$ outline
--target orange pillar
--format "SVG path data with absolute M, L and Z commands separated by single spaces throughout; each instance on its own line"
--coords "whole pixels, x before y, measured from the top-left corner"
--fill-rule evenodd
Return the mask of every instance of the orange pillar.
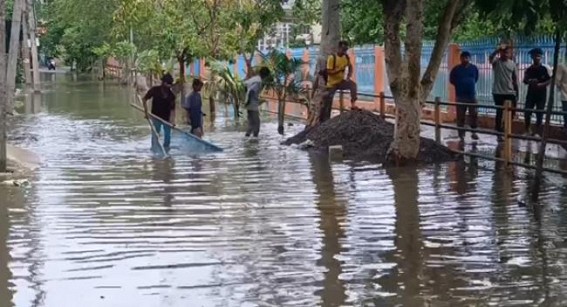
M 375 61 L 374 65 L 375 71 L 375 80 L 374 82 L 375 94 L 378 95 L 382 92 L 385 92 L 385 86 L 384 75 L 386 71 L 385 68 L 385 57 L 384 48 L 376 46 L 374 50 L 375 54 Z M 375 105 L 375 109 L 379 111 L 380 98 L 378 97 L 374 99 Z
M 459 45 L 453 43 L 448 46 L 447 73 L 450 73 L 451 69 L 460 63 L 460 54 L 461 50 Z M 456 120 L 456 105 L 451 105 L 448 109 L 448 116 L 447 120 L 452 122 Z M 452 102 L 456 102 L 456 96 L 454 87 L 448 82 L 447 87 L 448 85 L 449 101 Z
M 238 55 L 234 57 L 233 70 L 233 72 L 234 76 L 238 76 L 239 74 L 239 67 L 238 65 L 239 57 Z
M 353 47 L 348 51 L 349 58 L 352 66 L 353 71 L 352 72 L 352 80 L 355 81 L 356 81 L 356 55 Z
M 201 60 L 200 58 L 200 70 L 199 74 L 200 79 L 204 79 L 206 76 L 206 61 L 203 57 Z
M 195 72 L 194 63 L 193 61 L 190 65 L 190 75 L 193 79 L 195 76 Z
M 307 80 L 309 79 L 310 61 L 310 53 L 308 49 L 305 49 L 303 53 L 302 62 L 303 60 L 302 70 L 303 80 Z

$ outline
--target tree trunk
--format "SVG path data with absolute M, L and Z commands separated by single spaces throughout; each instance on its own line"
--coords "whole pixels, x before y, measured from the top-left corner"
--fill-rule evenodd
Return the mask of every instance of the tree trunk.
M 246 68 L 246 77 L 244 78 L 248 79 L 252 77 L 254 72 L 252 64 L 253 56 L 254 58 L 254 53 L 252 53 L 250 57 L 247 57 L 245 52 L 241 53 L 243 54 L 245 62 Z
M 285 130 L 284 126 L 285 116 L 285 109 L 286 103 L 285 98 L 278 98 L 278 133 L 281 135 L 283 135 Z
M 214 119 L 215 113 L 216 113 L 216 109 L 215 100 L 212 94 L 209 94 L 209 106 L 210 116 L 211 120 Z
M 31 45 L 31 59 L 33 83 L 33 87 L 36 92 L 40 91 L 40 86 L 39 63 L 38 48 L 36 42 L 36 32 L 37 26 L 35 16 L 35 12 L 33 4 L 33 0 L 27 0 L 27 12 L 26 17 L 29 27 L 29 34 Z
M 326 67 L 326 61 L 329 55 L 336 53 L 341 32 L 340 21 L 340 0 L 323 0 L 322 7 L 322 28 L 320 49 L 317 60 L 315 75 L 318 76 L 320 70 Z M 332 98 L 325 101 L 326 85 L 322 79 L 323 78 L 316 78 L 315 84 L 313 86 L 313 107 L 310 113 L 312 117 L 308 120 L 308 124 L 307 128 L 313 127 L 319 124 L 321 119 L 320 112 L 323 106 L 323 103 L 332 103 Z
M 389 153 L 391 160 L 399 164 L 417 159 L 420 143 L 420 129 L 421 107 L 431 90 L 444 54 L 450 40 L 455 29 L 462 20 L 463 12 L 470 3 L 464 0 L 447 1 L 442 17 L 439 23 L 436 41 L 428 66 L 420 81 L 422 47 L 424 27 L 424 0 L 386 0 L 383 6 L 384 20 L 386 66 L 391 89 L 396 105 L 396 121 L 394 141 L 391 145 Z M 406 30 L 405 41 L 405 56 L 402 58 L 401 47 L 401 24 L 403 20 L 409 20 Z
M 6 140 L 7 132 L 6 113 L 7 109 L 6 88 L 6 47 L 5 43 L 6 39 L 6 30 L 5 26 L 6 14 L 6 0 L 0 0 L 0 43 L 0 54 L 0 172 L 6 172 L 7 168 L 7 157 Z
M 179 82 L 181 87 L 180 94 L 181 100 L 182 102 L 186 95 L 185 89 L 186 79 L 186 78 L 185 55 L 183 53 L 179 58 L 178 56 L 179 70 L 180 75 L 179 78 Z
M 15 0 L 14 5 L 12 18 L 11 33 L 9 48 L 7 69 L 6 76 L 6 82 L 7 112 L 13 112 L 13 104 L 16 85 L 17 66 L 17 62 L 20 49 L 20 37 L 23 8 L 25 4 L 25 0 Z
M 23 41 L 21 45 L 21 50 L 22 62 L 24 70 L 24 74 L 26 87 L 30 86 L 32 83 L 32 74 L 30 64 L 30 50 L 27 44 L 27 43 L 29 36 L 28 25 L 26 22 L 22 22 L 22 31 Z
M 404 89 L 399 95 L 395 96 L 396 108 L 396 115 L 394 140 L 390 148 L 390 157 L 396 165 L 404 164 L 409 161 L 416 159 L 419 152 L 420 140 L 420 129 L 421 109 L 420 105 L 421 101 L 418 97 L 410 97 L 408 91 Z

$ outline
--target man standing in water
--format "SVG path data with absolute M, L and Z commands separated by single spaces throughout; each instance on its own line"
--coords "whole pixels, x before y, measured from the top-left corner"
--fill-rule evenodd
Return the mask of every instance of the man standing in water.
M 246 93 L 245 104 L 247 111 L 248 123 L 248 127 L 246 133 L 246 137 L 253 135 L 254 137 L 258 137 L 260 129 L 260 117 L 259 112 L 260 98 L 260 94 L 262 90 L 262 81 L 266 80 L 270 75 L 270 70 L 266 67 L 261 67 L 259 71 L 259 75 L 254 76 L 249 79 L 244 81 L 247 91 Z
M 551 77 L 546 67 L 541 64 L 543 52 L 540 48 L 535 48 L 528 53 L 532 56 L 533 64 L 525 71 L 523 82 L 528 85 L 528 90 L 525 103 L 525 132 L 535 136 L 540 131 L 543 120 L 544 113 L 536 113 L 536 130 L 531 129 L 531 121 L 532 109 L 535 109 L 539 111 L 543 111 L 546 105 L 547 93 L 547 87 L 551 81 Z
M 479 73 L 478 69 L 475 65 L 470 63 L 470 53 L 465 51 L 460 54 L 461 64 L 452 68 L 450 75 L 450 82 L 455 88 L 457 101 L 461 103 L 475 104 L 477 103 L 476 94 L 476 84 L 479 77 Z M 477 128 L 477 106 L 457 106 L 457 126 L 463 128 L 466 121 L 466 113 L 468 108 L 470 119 L 470 126 L 473 130 Z M 458 132 L 460 140 L 464 142 L 465 131 L 459 130 Z M 473 140 L 478 140 L 478 135 L 473 132 L 471 136 Z
M 512 59 L 512 49 L 503 43 L 499 48 L 492 53 L 489 58 L 493 68 L 493 76 L 494 80 L 492 89 L 494 101 L 496 106 L 504 106 L 505 101 L 511 101 L 513 107 L 515 108 L 517 104 L 518 90 L 518 70 L 516 64 Z M 499 132 L 503 132 L 503 126 L 502 122 L 503 118 L 503 109 L 496 109 L 495 129 Z M 502 136 L 498 136 L 498 142 L 503 140 Z M 511 117 L 514 118 L 514 112 Z
M 143 104 L 146 114 L 148 114 L 148 110 L 147 101 L 152 99 L 151 114 L 175 126 L 175 96 L 171 89 L 173 82 L 173 77 L 167 72 L 161 79 L 162 83 L 161 85 L 152 87 L 143 98 Z M 171 139 L 171 127 L 165 124 L 161 121 L 155 118 L 151 118 L 153 124 L 158 135 L 160 134 L 163 126 L 164 134 L 164 148 L 168 149 L 170 147 Z M 157 136 L 152 135 L 152 148 L 159 146 Z

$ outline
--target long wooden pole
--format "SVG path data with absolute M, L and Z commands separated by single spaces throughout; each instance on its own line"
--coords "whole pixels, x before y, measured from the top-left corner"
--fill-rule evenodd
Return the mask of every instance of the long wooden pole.
M 37 25 L 35 15 L 34 0 L 27 0 L 26 19 L 28 25 L 29 33 L 31 48 L 31 61 L 32 67 L 33 87 L 35 92 L 41 91 L 40 90 L 39 60 L 37 41 Z
M 165 158 L 168 155 L 159 137 L 159 134 L 156 129 L 152 121 L 149 116 L 146 116 L 147 120 L 153 135 L 157 141 L 158 145 L 161 150 Z
M 134 106 L 144 112 L 152 133 L 152 135 L 157 141 L 158 145 L 162 152 L 164 156 L 167 156 L 167 153 L 159 137 L 159 134 L 156 129 L 155 126 L 152 121 L 151 118 L 161 119 L 149 112 L 135 104 L 130 103 L 130 105 Z M 141 99 L 139 95 L 136 95 L 136 97 L 141 104 Z M 152 150 L 153 148 L 153 143 L 152 145 Z
M 22 32 L 23 40 L 21 46 L 21 53 L 23 66 L 24 70 L 25 82 L 26 86 L 32 85 L 33 81 L 32 80 L 32 76 L 30 58 L 30 48 L 28 45 L 28 41 L 31 42 L 29 39 L 29 30 L 27 22 L 25 20 L 22 23 Z M 26 13 L 24 13 L 24 19 L 26 19 L 25 17 Z
M 7 109 L 6 88 L 6 47 L 5 43 L 0 43 L 0 172 L 7 172 L 7 147 L 6 149 L 7 133 L 6 113 Z M 5 26 L 6 14 L 6 0 L 0 0 L 0 42 L 6 42 L 6 30 Z
M 11 34 L 9 47 L 7 68 L 6 75 L 6 83 L 7 111 L 12 112 L 13 110 L 15 89 L 16 85 L 17 63 L 20 47 L 20 34 L 22 22 L 22 18 L 25 0 L 15 0 L 13 9 Z
M 543 171 L 543 165 L 545 157 L 545 152 L 547 144 L 547 140 L 550 133 L 550 129 L 551 115 L 553 108 L 555 97 L 555 93 L 556 77 L 558 68 L 559 56 L 561 44 L 562 31 L 558 27 L 555 34 L 555 47 L 554 51 L 553 74 L 550 87 L 550 93 L 545 116 L 545 125 L 542 134 L 542 138 L 537 158 L 536 167 L 536 174 L 531 191 L 531 197 L 534 202 L 538 200 Z

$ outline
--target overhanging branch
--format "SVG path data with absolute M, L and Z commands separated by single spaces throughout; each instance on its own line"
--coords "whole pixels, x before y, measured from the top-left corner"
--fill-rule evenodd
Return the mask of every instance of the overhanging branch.
M 422 100 L 425 100 L 431 91 L 445 52 L 456 28 L 463 21 L 464 12 L 470 4 L 468 0 L 448 0 L 439 23 L 437 36 L 435 42 L 429 62 L 425 72 L 421 80 L 421 96 Z

